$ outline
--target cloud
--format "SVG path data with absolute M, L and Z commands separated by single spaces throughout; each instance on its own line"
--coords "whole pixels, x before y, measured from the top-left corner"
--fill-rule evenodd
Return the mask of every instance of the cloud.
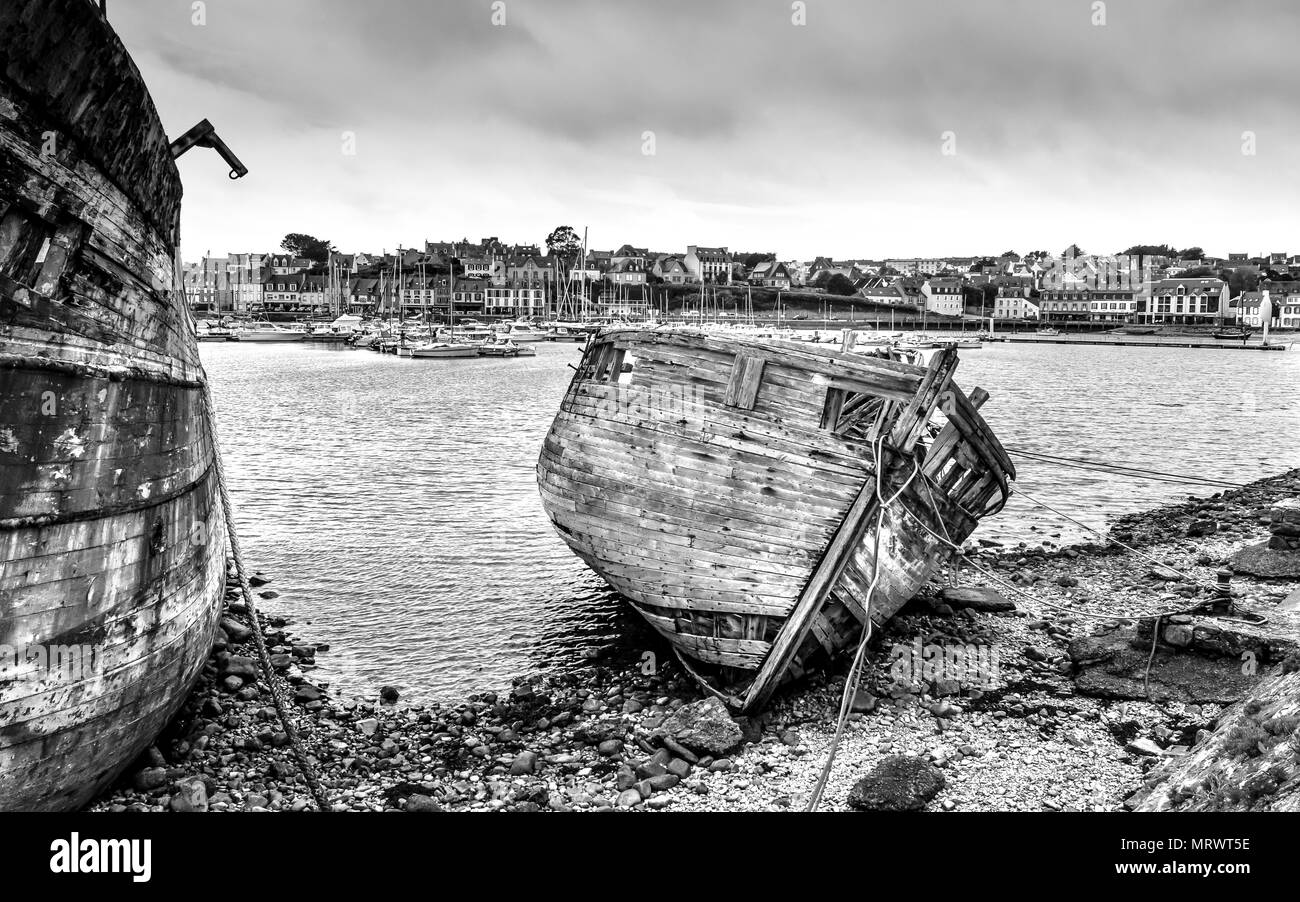
M 1187 244 L 1266 243 L 1285 226 L 1283 208 L 1296 199 L 1294 152 L 1300 132 L 1288 61 L 1300 7 L 1280 0 L 1108 0 L 1105 26 L 1093 25 L 1093 4 L 1000 0 L 956 4 L 939 0 L 808 0 L 803 27 L 784 0 L 637 3 L 613 0 L 462 0 L 437 4 L 414 0 L 208 0 L 206 27 L 195 27 L 189 0 L 142 0 L 112 5 L 110 14 L 149 80 L 166 126 L 179 132 L 206 115 L 255 171 L 233 190 L 218 167 L 186 159 L 186 233 L 206 247 L 254 248 L 289 231 L 318 231 L 357 248 L 477 232 L 538 241 L 558 220 L 589 222 L 601 243 L 680 247 L 693 242 L 778 248 L 799 256 L 976 253 L 991 245 L 1122 245 L 1144 240 L 1140 227 Z M 1209 193 L 1242 199 L 1267 190 L 1271 208 L 1246 222 L 1207 215 Z M 343 131 L 357 134 L 358 155 L 348 159 L 340 151 Z M 1243 158 L 1240 134 L 1255 131 L 1259 154 Z M 941 134 L 955 133 L 957 155 L 941 154 Z M 645 131 L 655 133 L 655 156 L 641 154 Z

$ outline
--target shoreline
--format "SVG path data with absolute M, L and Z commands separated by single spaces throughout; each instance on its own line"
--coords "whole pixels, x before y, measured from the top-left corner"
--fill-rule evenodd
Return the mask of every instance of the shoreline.
M 1202 700 L 1152 672 L 1151 682 L 1187 699 L 1126 697 L 1123 679 L 1092 670 L 1086 648 L 1142 625 L 1133 618 L 1200 603 L 1212 594 L 1120 547 L 1085 543 L 1059 548 L 985 546 L 972 553 L 981 565 L 1051 609 L 990 582 L 968 566 L 939 576 L 872 639 L 872 651 L 826 790 L 821 810 L 846 810 L 855 785 L 880 762 L 902 756 L 933 774 L 937 788 L 925 801 L 932 810 L 1120 810 L 1159 765 L 1178 758 L 1209 733 L 1233 700 Z M 834 733 L 846 662 L 782 690 L 759 717 L 731 719 L 711 705 L 665 648 L 655 652 L 661 665 L 633 658 L 632 650 L 574 673 L 518 676 L 509 692 L 475 693 L 458 702 L 412 705 L 333 701 L 328 685 L 310 680 L 316 655 L 329 649 L 296 639 L 286 618 L 258 612 L 276 672 L 286 691 L 297 730 L 336 811 L 593 810 L 624 808 L 679 811 L 803 810 Z M 213 655 L 179 713 L 150 750 L 89 808 L 103 811 L 306 810 L 311 800 L 257 667 L 247 613 L 231 581 Z M 1234 553 L 1269 536 L 1260 514 L 1280 490 L 1300 490 L 1300 469 L 1235 489 L 1118 518 L 1111 536 L 1209 584 Z M 910 650 L 936 643 L 981 649 L 983 673 L 973 680 L 898 671 Z M 1272 612 L 1300 586 L 1300 580 L 1259 580 L 1237 575 L 1231 586 L 1240 610 Z M 275 595 L 261 578 L 253 592 Z

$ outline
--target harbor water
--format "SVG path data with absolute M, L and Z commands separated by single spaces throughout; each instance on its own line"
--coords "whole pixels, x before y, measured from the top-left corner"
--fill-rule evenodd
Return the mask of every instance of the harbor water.
M 396 686 L 407 700 L 430 701 L 506 686 L 513 675 L 580 664 L 598 649 L 621 648 L 644 634 L 636 620 L 554 534 L 538 502 L 534 473 L 537 452 L 581 352 L 575 344 L 540 344 L 533 359 L 407 360 L 365 351 L 298 345 L 228 343 L 201 345 L 218 409 L 219 428 L 246 559 L 273 579 L 267 610 L 295 618 L 298 633 L 332 646 L 315 675 L 344 695 L 371 696 L 383 685 Z M 1300 401 L 1285 387 L 1300 384 L 1300 354 L 994 343 L 963 354 L 957 378 L 965 390 L 980 386 L 992 394 L 983 412 L 1000 439 L 1010 448 L 1244 483 L 1300 464 Z M 1128 479 L 1016 458 L 1021 488 L 1094 528 L 1103 529 L 1114 517 L 1215 490 Z M 1003 513 L 983 523 L 975 536 L 1005 543 L 1066 543 L 1091 537 L 1064 519 L 1015 497 Z

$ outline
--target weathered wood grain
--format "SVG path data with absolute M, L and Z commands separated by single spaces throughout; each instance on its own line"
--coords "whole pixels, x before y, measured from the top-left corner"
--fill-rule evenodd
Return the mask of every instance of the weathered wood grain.
M 929 369 L 839 351 L 718 336 L 689 330 L 611 330 L 590 343 L 538 457 L 538 483 L 545 510 L 564 541 L 713 681 L 746 690 L 750 707 L 760 706 L 781 680 L 854 643 L 868 619 L 883 623 L 924 584 L 950 550 L 926 529 L 959 543 L 969 534 L 1014 470 L 977 411 L 985 395 L 971 402 L 951 383 L 956 356 L 943 353 Z M 883 515 L 878 589 L 871 594 L 876 467 L 883 467 L 886 497 L 908 485 Z M 884 459 L 874 460 L 872 441 L 886 435 Z M 618 377 L 612 363 L 633 362 L 631 376 Z
M 175 271 L 180 184 L 164 132 L 136 69 L 93 5 L 83 0 L 9 0 L 0 12 L 0 255 L 0 644 L 24 657 L 29 647 L 87 650 L 80 669 L 0 675 L 0 810 L 55 810 L 80 807 L 120 772 L 172 717 L 210 652 L 224 583 L 225 547 L 210 436 L 201 406 L 203 376 L 190 319 Z

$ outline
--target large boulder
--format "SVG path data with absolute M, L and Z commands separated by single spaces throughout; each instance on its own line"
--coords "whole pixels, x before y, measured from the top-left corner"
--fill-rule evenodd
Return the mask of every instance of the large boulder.
M 223 617 L 220 621 L 219 625 L 231 643 L 238 644 L 246 642 L 253 638 L 253 629 L 232 617 Z
M 853 787 L 848 796 L 848 805 L 853 809 L 867 811 L 921 811 L 944 788 L 946 781 L 942 772 L 930 762 L 918 757 L 898 755 L 884 759 Z
M 209 812 L 209 798 L 206 785 L 202 778 L 196 776 L 181 779 L 176 782 L 175 789 L 170 801 L 171 810 L 182 813 Z
M 704 700 L 684 705 L 672 713 L 659 727 L 656 734 L 670 737 L 683 746 L 697 753 L 718 756 L 730 751 L 739 745 L 744 737 L 740 727 L 731 716 L 724 703 L 711 697 Z
M 235 676 L 246 682 L 254 682 L 258 680 L 260 673 L 257 664 L 253 658 L 242 656 L 231 656 L 225 659 L 221 669 L 223 676 Z
M 949 587 L 942 590 L 941 595 L 942 600 L 954 608 L 966 608 L 983 612 L 1011 612 L 1016 610 L 1015 604 L 990 587 Z
M 413 794 L 407 798 L 405 809 L 406 812 L 420 813 L 438 813 L 442 811 L 442 807 L 435 799 L 430 796 L 422 794 Z
M 1075 671 L 1075 687 L 1081 694 L 1110 699 L 1146 699 L 1199 704 L 1210 703 L 1228 704 L 1243 698 L 1257 683 L 1260 677 L 1244 666 L 1241 657 L 1221 652 L 1219 645 L 1226 651 L 1230 645 L 1220 632 L 1195 626 L 1188 646 L 1158 646 L 1154 658 L 1151 654 L 1152 640 L 1149 623 L 1146 632 L 1137 627 L 1126 627 L 1075 639 L 1070 643 L 1069 652 Z M 1255 638 L 1254 657 L 1264 658 L 1267 645 Z M 1182 637 L 1164 635 L 1165 642 Z
M 1278 549 L 1271 546 L 1271 540 L 1243 548 L 1231 557 L 1231 565 L 1234 571 L 1265 579 L 1290 580 L 1300 578 L 1300 551 L 1287 549 Z

